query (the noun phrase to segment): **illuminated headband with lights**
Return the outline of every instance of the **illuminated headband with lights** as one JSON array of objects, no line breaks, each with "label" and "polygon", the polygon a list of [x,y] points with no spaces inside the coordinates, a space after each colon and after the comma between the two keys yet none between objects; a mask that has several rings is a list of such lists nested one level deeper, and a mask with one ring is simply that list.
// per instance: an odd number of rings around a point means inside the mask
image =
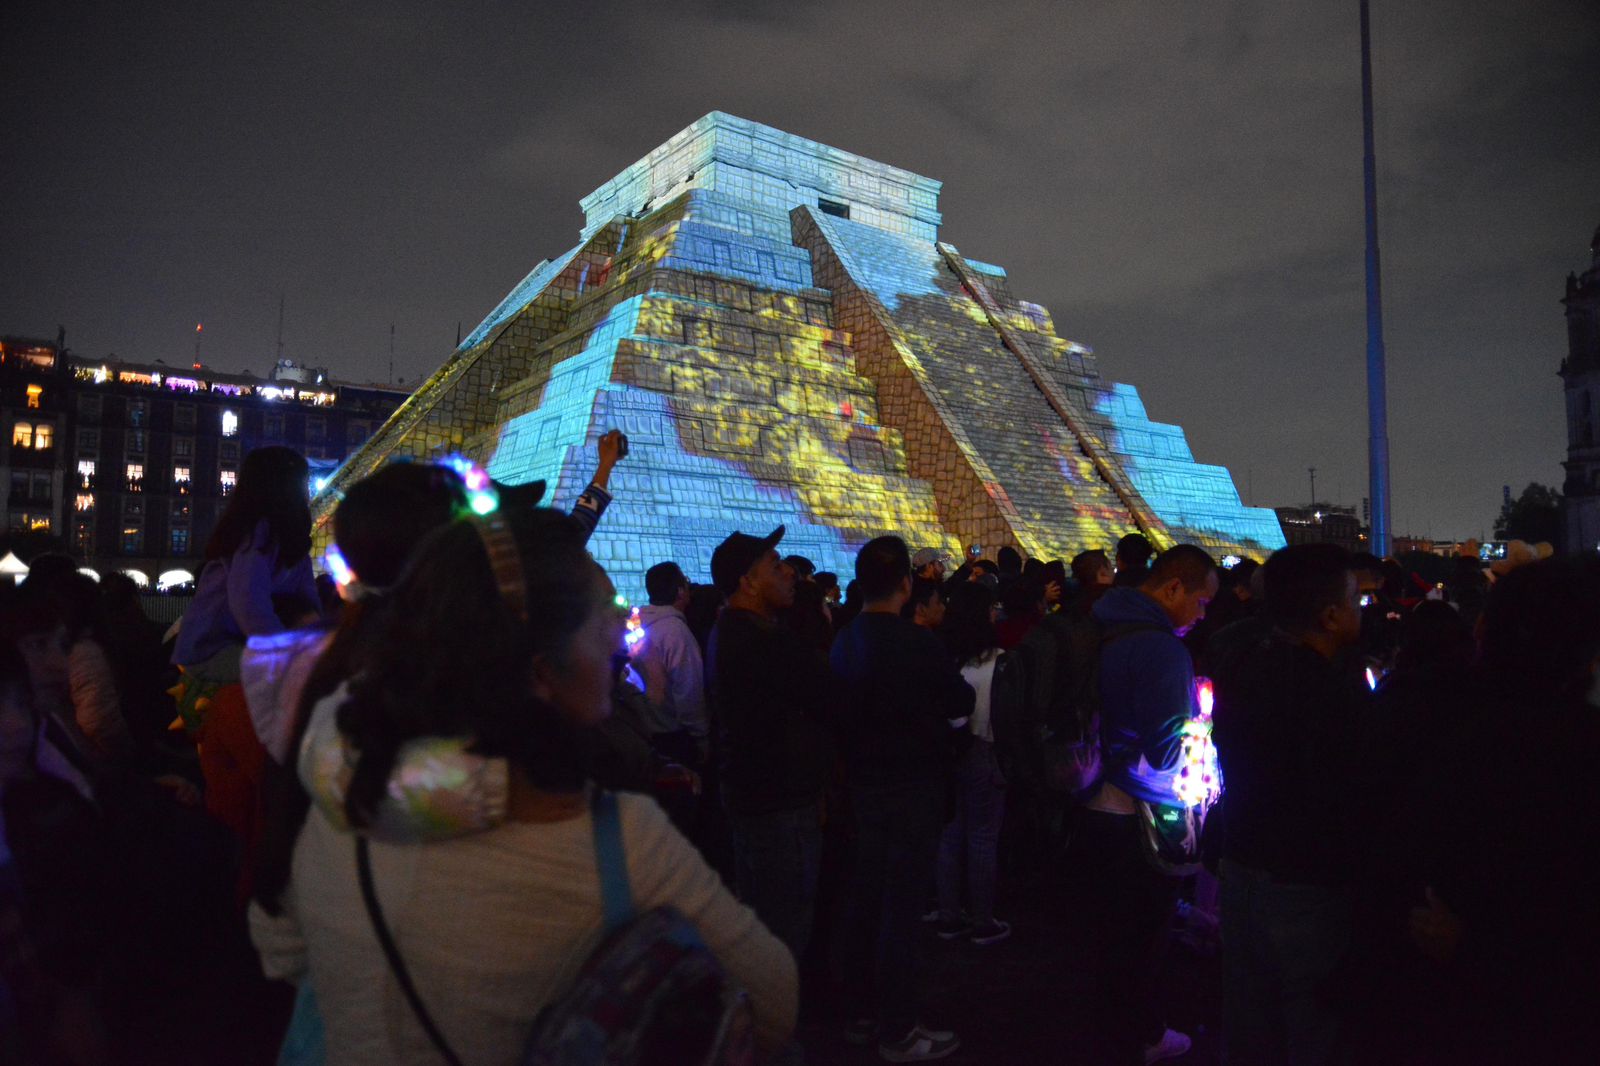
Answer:
[{"label": "illuminated headband with lights", "polygon": [[[454,472],[461,480],[466,490],[467,500],[465,512],[457,516],[469,520],[482,541],[501,597],[520,619],[527,620],[525,580],[518,547],[508,525],[497,512],[500,504],[499,493],[486,470],[464,456],[452,455],[438,461],[438,465]],[[363,585],[336,545],[330,543],[324,554],[324,562],[344,598],[355,601],[383,593],[384,589]]]}]

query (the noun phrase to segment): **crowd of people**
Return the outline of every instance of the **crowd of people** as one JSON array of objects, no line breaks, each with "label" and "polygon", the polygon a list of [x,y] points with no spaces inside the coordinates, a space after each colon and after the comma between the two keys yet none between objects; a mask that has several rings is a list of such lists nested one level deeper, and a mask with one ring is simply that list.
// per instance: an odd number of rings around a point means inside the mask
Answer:
[{"label": "crowd of people", "polygon": [[657,560],[643,576],[649,603],[630,610],[587,549],[627,443],[615,431],[600,438],[597,474],[569,512],[539,506],[543,485],[503,486],[468,461],[394,463],[348,489],[333,515],[324,578],[315,577],[305,460],[283,447],[253,451],[211,539],[193,602],[173,632],[147,621],[126,578],[89,579],[66,556],[44,556],[0,602],[0,1059],[32,1063],[128,1062],[116,990],[168,957],[199,958],[228,942],[285,991],[273,1040],[281,1063],[804,1062],[798,1017],[889,1062],[935,1061],[958,1051],[962,1036],[929,1011],[926,956],[939,941],[969,943],[978,961],[1018,931],[1005,878],[1044,864],[1075,876],[1093,946],[1096,1038],[1061,1060],[1146,1065],[1187,1055],[1192,1038],[1168,1025],[1170,950],[1220,956],[1223,1058],[1230,1064],[1590,1062],[1589,1021],[1600,979],[1600,881],[1582,830],[1600,710],[1600,558],[1548,558],[1490,578],[1469,558],[1446,586],[1420,590],[1395,563],[1325,545],[1299,545],[1225,568],[1201,545],[1154,546],[1137,532],[1066,560],[1025,559],[1014,546],[957,559],[887,534],[864,543],[844,580],[783,549],[784,530],[728,533],[697,584],[686,560]]}]

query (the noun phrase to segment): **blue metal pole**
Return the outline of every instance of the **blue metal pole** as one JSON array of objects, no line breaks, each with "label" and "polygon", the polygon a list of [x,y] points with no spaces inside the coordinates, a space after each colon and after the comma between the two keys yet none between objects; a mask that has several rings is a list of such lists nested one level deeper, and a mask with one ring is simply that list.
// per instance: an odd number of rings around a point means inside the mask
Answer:
[{"label": "blue metal pole", "polygon": [[1360,13],[1366,251],[1365,262],[1367,337],[1367,380],[1369,427],[1369,475],[1371,506],[1370,550],[1380,558],[1389,554],[1391,538],[1385,355],[1383,336],[1375,158],[1370,47],[1370,22],[1368,0],[1360,0]]}]

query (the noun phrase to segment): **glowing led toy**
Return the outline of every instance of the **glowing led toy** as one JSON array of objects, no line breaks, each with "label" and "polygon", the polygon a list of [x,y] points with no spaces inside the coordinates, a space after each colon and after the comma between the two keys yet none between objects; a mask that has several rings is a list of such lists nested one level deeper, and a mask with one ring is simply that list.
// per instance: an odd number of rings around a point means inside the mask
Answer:
[{"label": "glowing led toy", "polygon": [[627,652],[631,655],[636,653],[642,645],[645,637],[645,632],[638,607],[633,607],[625,624],[624,642]]},{"label": "glowing led toy", "polygon": [[1214,706],[1214,686],[1209,678],[1196,678],[1195,696],[1198,710],[1195,716],[1184,724],[1182,732],[1182,748],[1178,772],[1174,787],[1180,803],[1186,807],[1209,806],[1220,796],[1222,785],[1221,772],[1212,736],[1212,710]]},{"label": "glowing led toy", "polygon": [[1375,691],[1378,685],[1379,677],[1372,667],[1368,666],[1365,670],[1365,679],[1370,691]]}]

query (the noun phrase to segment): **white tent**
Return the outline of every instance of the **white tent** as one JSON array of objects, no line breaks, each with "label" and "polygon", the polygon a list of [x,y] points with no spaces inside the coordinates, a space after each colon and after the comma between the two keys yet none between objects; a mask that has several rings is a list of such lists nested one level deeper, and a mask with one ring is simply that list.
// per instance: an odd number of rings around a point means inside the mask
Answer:
[{"label": "white tent", "polygon": [[9,576],[14,583],[20,583],[25,577],[29,571],[29,567],[24,563],[12,552],[7,552],[4,557],[0,559],[0,576]]},{"label": "white tent", "polygon": [[136,569],[124,569],[120,571],[131,579],[141,588],[145,588],[149,586],[149,577],[144,573]]}]

